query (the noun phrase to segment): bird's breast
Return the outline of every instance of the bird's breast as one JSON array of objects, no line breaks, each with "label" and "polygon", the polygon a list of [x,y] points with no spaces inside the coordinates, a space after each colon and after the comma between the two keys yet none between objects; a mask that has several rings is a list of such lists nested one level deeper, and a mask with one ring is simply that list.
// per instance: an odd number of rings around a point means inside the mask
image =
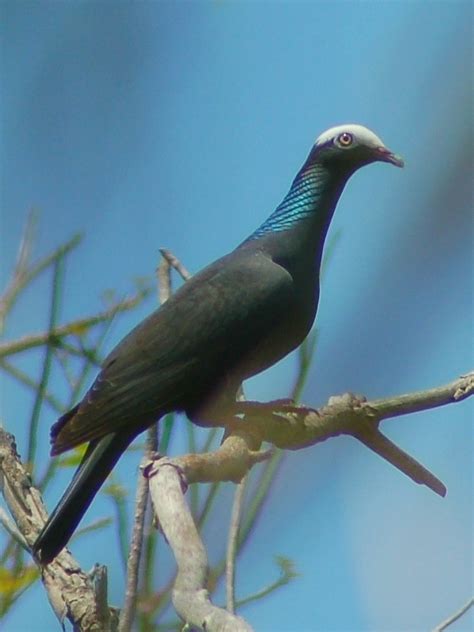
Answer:
[{"label": "bird's breast", "polygon": [[296,291],[294,302],[280,305],[280,314],[275,314],[275,324],[273,328],[269,328],[268,334],[260,340],[252,351],[247,356],[243,358],[237,370],[242,380],[257,374],[273,365],[298,347],[308,335],[314,322],[319,298],[319,285],[316,279],[312,279],[311,289],[306,287],[303,291]]}]

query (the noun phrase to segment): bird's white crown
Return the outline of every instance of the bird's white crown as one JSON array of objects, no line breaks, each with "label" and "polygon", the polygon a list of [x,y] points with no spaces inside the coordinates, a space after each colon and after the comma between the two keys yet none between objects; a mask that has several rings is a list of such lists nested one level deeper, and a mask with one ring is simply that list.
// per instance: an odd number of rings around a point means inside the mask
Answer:
[{"label": "bird's white crown", "polygon": [[329,129],[324,132],[316,139],[315,144],[317,145],[321,145],[337,137],[344,132],[351,134],[354,140],[354,144],[363,145],[369,147],[385,147],[385,146],[381,139],[373,132],[369,129],[359,124],[343,124]]}]

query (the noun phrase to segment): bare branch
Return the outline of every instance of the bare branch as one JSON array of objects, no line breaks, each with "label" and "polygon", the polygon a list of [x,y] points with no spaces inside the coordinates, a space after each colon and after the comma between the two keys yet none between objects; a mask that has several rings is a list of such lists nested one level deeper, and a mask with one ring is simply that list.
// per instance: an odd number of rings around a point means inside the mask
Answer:
[{"label": "bare branch", "polygon": [[26,540],[21,533],[14,522],[11,519],[3,508],[4,507],[0,507],[0,523],[4,528],[10,535],[25,551],[29,551],[28,545]]},{"label": "bare branch", "polygon": [[30,209],[27,216],[21,239],[13,276],[17,278],[21,277],[22,275],[26,273],[30,259],[36,232],[37,218],[38,220],[37,214],[34,209]]},{"label": "bare branch", "polygon": [[[248,480],[248,474],[246,474],[236,486],[233,502],[226,554],[226,587],[227,609],[231,614],[235,613],[235,590],[236,560],[239,542],[238,542],[242,513],[244,495]],[[241,384],[236,399],[241,402],[246,401],[244,390]]]},{"label": "bare branch", "polygon": [[[174,457],[168,460],[182,471],[188,483],[223,481],[240,482],[250,468],[257,463],[267,460],[273,454],[271,450],[264,451],[254,450],[250,447],[255,442],[249,433],[244,432],[239,429],[232,432],[217,450],[204,454],[188,454]],[[161,462],[166,462],[167,458],[163,458]]]},{"label": "bare branch", "polygon": [[441,632],[449,627],[453,623],[463,616],[470,608],[474,606],[474,598],[470,598],[461,608],[437,626],[434,628],[433,632]]},{"label": "bare branch", "polygon": [[205,586],[207,571],[207,557],[206,552],[184,498],[185,484],[181,470],[172,460],[162,459],[150,467],[147,472],[154,509],[163,532],[172,549],[176,559],[178,571],[172,594],[173,603],[177,612],[185,622],[200,629],[212,632],[216,631],[251,632],[252,628],[242,619],[212,604]]},{"label": "bare branch", "polygon": [[239,600],[236,605],[240,607],[254,601],[260,600],[264,598],[281,587],[288,584],[294,578],[298,577],[298,573],[295,571],[293,562],[288,558],[281,556],[276,556],[276,562],[280,570],[280,577],[264,588],[253,594]]},{"label": "bare branch", "polygon": [[[48,384],[54,355],[52,346],[47,345],[44,351],[43,365],[41,371],[41,378],[35,395],[33,407],[29,425],[27,454],[26,459],[30,466],[32,473],[35,462],[35,458],[37,442],[37,434],[40,414]],[[56,326],[59,316],[60,303],[63,277],[64,263],[63,258],[57,258],[53,265],[53,275],[48,328],[48,332],[51,332]]]},{"label": "bare branch", "polygon": [[167,249],[161,248],[160,252],[163,257],[168,263],[171,267],[175,269],[185,281],[190,279],[191,275],[190,273],[181,262],[171,251]]},{"label": "bare branch", "polygon": [[[224,629],[228,621],[220,609],[216,609],[210,602],[201,579],[203,563],[207,569],[207,562],[202,553],[202,542],[194,550],[195,540],[189,537],[189,515],[180,532],[178,523],[182,522],[182,494],[180,485],[180,502],[173,508],[176,498],[176,484],[227,480],[239,482],[254,464],[270,458],[271,451],[262,452],[257,449],[263,439],[280,446],[295,450],[343,433],[354,436],[386,458],[418,482],[430,483],[426,479],[426,471],[413,460],[415,473],[410,471],[412,464],[409,457],[379,433],[378,426],[382,419],[403,414],[404,410],[410,412],[461,400],[474,393],[474,374],[469,374],[447,385],[421,392],[369,402],[353,396],[331,398],[327,405],[319,410],[276,404],[261,404],[250,402],[237,403],[251,423],[241,422],[232,426],[231,433],[216,451],[205,454],[189,454],[159,461],[159,471],[168,473],[163,481],[163,476],[155,476],[155,468],[149,471],[150,485],[156,480],[157,490],[163,482],[163,488],[154,499],[155,510],[167,538],[175,553],[179,569],[173,597],[177,611],[189,622],[196,626],[208,625],[208,629]],[[18,507],[11,510],[21,531],[30,544],[34,539],[31,535],[31,517],[24,526],[20,521],[33,512],[23,499]],[[50,564],[43,572],[43,582],[53,594],[50,598],[58,613],[58,603],[64,604],[70,594],[61,586],[61,601],[56,593],[58,580],[49,580],[55,585],[51,588],[48,584]],[[69,554],[64,551],[55,562],[62,568],[71,564]],[[41,505],[36,533],[41,526],[44,512]],[[186,566],[195,562],[199,565],[193,571]],[[11,508],[15,496],[10,494],[8,503]],[[173,522],[178,530],[176,534],[170,533]],[[419,474],[420,467],[424,476],[419,480],[414,476]],[[22,481],[19,489],[27,488]],[[70,586],[69,570],[66,575]],[[5,457],[1,465],[5,469]],[[68,555],[66,563],[62,555]],[[27,476],[23,469],[23,477]]]},{"label": "bare branch", "polygon": [[382,434],[378,428],[381,421],[385,419],[461,401],[474,393],[474,373],[470,373],[448,384],[436,388],[384,399],[369,401],[349,394],[331,398],[326,406],[318,410],[275,403],[262,404],[250,402],[236,403],[238,411],[248,416],[253,432],[258,432],[261,439],[272,443],[281,448],[294,450],[313,445],[329,438],[344,434],[355,437],[419,484],[424,484],[443,497],[447,491],[444,485],[425,468]]},{"label": "bare branch", "polygon": [[246,475],[238,485],[237,483],[233,504],[231,516],[226,557],[226,580],[227,610],[231,613],[235,613],[235,563],[238,544],[238,540],[243,501],[247,479]]},{"label": "bare branch", "polygon": [[171,267],[168,261],[163,257],[158,266],[156,270],[157,277],[158,283],[158,290],[159,302],[162,306],[168,299],[171,294]]},{"label": "bare branch", "polygon": [[27,275],[28,264],[30,259],[36,224],[36,214],[31,210],[28,215],[22,235],[15,265],[11,279],[0,299],[0,332],[3,332],[6,315],[13,305],[15,299],[22,287],[22,284]]},{"label": "bare branch", "polygon": [[[155,513],[177,561],[178,572],[173,592],[173,602],[178,613],[188,624],[212,630],[234,624],[222,611],[211,605],[204,583],[207,569],[206,554],[189,511],[183,500],[184,489],[191,483],[223,480],[239,482],[255,463],[268,459],[272,453],[257,450],[263,439],[283,448],[299,449],[341,434],[348,434],[355,437],[392,463],[417,482],[426,484],[442,496],[446,492],[443,484],[424,468],[379,432],[378,425],[385,418],[461,400],[474,393],[474,374],[469,374],[447,385],[421,392],[369,402],[362,398],[349,395],[331,398],[326,406],[318,410],[280,403],[236,402],[236,409],[248,418],[241,423],[234,423],[228,431],[229,435],[216,451],[204,454],[189,454],[172,458],[163,458],[147,469]],[[232,585],[228,596],[229,610],[234,608],[233,581],[227,580]],[[235,528],[229,546],[232,555],[232,543],[236,541]],[[232,563],[228,572],[233,573]]]},{"label": "bare branch", "polygon": [[[142,554],[145,520],[149,494],[148,482],[144,476],[139,476],[137,484],[134,521],[132,535],[127,563],[125,602],[120,615],[119,626],[119,632],[127,632],[132,629],[135,616],[139,578],[140,559]],[[164,304],[171,294],[171,266],[164,256],[157,269],[159,303]],[[158,448],[158,436],[157,423],[147,430],[147,438],[141,467],[142,471]]]},{"label": "bare branch", "polygon": [[[66,618],[70,620],[77,632],[108,632],[112,629],[113,617],[101,618],[99,605],[93,582],[89,576],[82,571],[77,563],[65,548],[51,564],[41,568],[42,580],[52,607],[61,624]],[[45,522],[47,514],[38,490],[32,486],[30,477],[19,458],[13,436],[0,429],[0,485],[5,501],[18,528],[29,547],[31,547]]]},{"label": "bare branch", "polygon": [[[125,600],[123,608],[120,615],[119,627],[118,628],[119,632],[127,632],[132,629],[136,608],[139,574],[139,568],[143,544],[144,525],[149,494],[148,482],[144,476],[140,476],[137,484],[135,508],[134,523],[131,540],[129,554],[127,561],[126,585]],[[143,470],[149,462],[152,455],[156,450],[157,436],[156,424],[148,430],[145,452],[140,469]]]}]

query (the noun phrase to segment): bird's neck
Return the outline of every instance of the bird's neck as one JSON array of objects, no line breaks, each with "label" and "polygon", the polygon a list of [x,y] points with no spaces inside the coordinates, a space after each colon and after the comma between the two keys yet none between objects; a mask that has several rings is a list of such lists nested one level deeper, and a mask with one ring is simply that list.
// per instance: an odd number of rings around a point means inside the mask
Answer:
[{"label": "bird's neck", "polygon": [[325,239],[336,205],[350,173],[332,171],[316,160],[311,152],[303,166],[295,178],[289,191],[281,203],[262,225],[246,240],[243,245],[253,245],[257,241],[261,241],[263,245],[272,251],[276,249],[285,257],[303,249],[312,251],[312,261],[319,267]]}]

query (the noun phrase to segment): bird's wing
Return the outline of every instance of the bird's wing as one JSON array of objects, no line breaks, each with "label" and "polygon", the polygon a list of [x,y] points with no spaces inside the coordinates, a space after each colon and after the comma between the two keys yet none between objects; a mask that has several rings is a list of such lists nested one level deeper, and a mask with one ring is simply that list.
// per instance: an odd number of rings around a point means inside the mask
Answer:
[{"label": "bird's wing", "polygon": [[278,326],[294,300],[294,289],[292,277],[286,270],[259,251],[242,253],[238,250],[216,262],[191,279],[160,308],[150,315],[121,341],[104,362],[103,369],[79,406],[59,420],[52,430],[53,453],[57,454],[83,442],[94,440],[122,428],[136,428],[137,434],[167,411],[185,409],[218,381],[238,369],[255,347]]}]

